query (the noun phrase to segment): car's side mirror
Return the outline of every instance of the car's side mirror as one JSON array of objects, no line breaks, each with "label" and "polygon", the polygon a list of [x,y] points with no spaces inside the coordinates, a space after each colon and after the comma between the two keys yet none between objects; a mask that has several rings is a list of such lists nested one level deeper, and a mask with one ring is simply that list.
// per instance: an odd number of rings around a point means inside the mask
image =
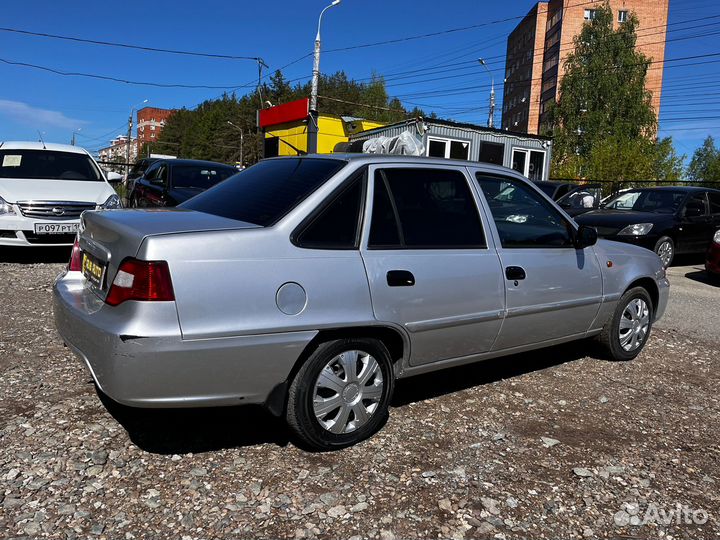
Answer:
[{"label": "car's side mirror", "polygon": [[576,232],[575,237],[575,245],[577,249],[581,249],[592,246],[596,244],[598,239],[598,235],[596,229],[592,227],[581,225]]}]

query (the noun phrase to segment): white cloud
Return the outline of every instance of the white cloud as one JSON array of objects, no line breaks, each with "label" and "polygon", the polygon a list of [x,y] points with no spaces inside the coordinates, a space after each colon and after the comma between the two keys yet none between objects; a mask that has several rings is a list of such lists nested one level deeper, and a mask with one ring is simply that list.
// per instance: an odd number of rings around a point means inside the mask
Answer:
[{"label": "white cloud", "polygon": [[33,107],[23,102],[0,99],[0,115],[8,116],[17,121],[28,124],[28,127],[32,129],[41,129],[45,127],[52,127],[72,129],[90,123],[86,121],[67,117],[62,112]]}]

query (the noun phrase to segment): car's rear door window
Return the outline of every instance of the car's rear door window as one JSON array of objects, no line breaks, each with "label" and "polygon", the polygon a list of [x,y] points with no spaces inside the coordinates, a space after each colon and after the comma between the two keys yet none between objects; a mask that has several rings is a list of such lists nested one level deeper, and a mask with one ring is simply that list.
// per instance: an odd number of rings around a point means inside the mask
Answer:
[{"label": "car's rear door window", "polygon": [[229,178],[225,181],[180,205],[180,207],[262,226],[272,226],[345,166],[347,162],[342,160],[319,158],[282,158],[263,161]]},{"label": "car's rear door window", "polygon": [[564,247],[573,245],[570,225],[553,205],[520,180],[490,177],[478,172],[476,179],[486,199],[500,238],[502,248],[523,248]]},{"label": "car's rear door window", "polygon": [[308,223],[300,226],[300,231],[293,240],[299,247],[319,249],[356,249],[359,244],[359,238],[362,210],[365,191],[364,174],[360,173],[355,179],[350,181],[349,185],[345,185],[338,194],[334,196],[330,202],[319,210],[316,215],[310,217]]},{"label": "car's rear door window", "polygon": [[711,214],[715,217],[720,217],[720,192],[708,192],[708,197],[710,205],[710,210]]},{"label": "car's rear door window", "polygon": [[487,246],[478,210],[465,175],[459,170],[427,168],[388,168],[375,171],[375,199],[369,242],[369,247],[377,249],[392,247],[403,247],[409,249],[483,248]]}]

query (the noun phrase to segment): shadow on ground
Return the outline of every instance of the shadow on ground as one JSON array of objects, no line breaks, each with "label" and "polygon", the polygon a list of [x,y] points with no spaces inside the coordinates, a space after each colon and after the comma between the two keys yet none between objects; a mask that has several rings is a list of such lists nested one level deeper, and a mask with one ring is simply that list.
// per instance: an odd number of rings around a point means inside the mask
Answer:
[{"label": "shadow on ground", "polygon": [[99,397],[109,412],[125,429],[133,443],[147,452],[163,454],[175,454],[198,453],[268,443],[285,446],[289,443],[289,432],[283,420],[274,417],[260,406],[253,406],[180,409],[142,409],[123,406],[113,401],[99,391]]},{"label": "shadow on ground", "polygon": [[720,287],[720,277],[711,275],[704,271],[694,271],[686,273],[685,277],[693,281],[716,287]]},{"label": "shadow on ground", "polygon": [[582,340],[520,354],[490,359],[457,367],[399,380],[396,385],[393,406],[400,407],[412,403],[492,383],[524,374],[545,369],[580,359],[589,356],[596,358],[605,358],[602,348],[592,340]]},{"label": "shadow on ground", "polygon": [[[296,443],[282,418],[276,418],[260,406],[181,409],[140,409],[123,406],[99,393],[100,398],[112,416],[124,427],[133,443],[147,452],[166,454],[198,453],[267,443],[284,446],[291,442]],[[401,408],[408,404],[486,384],[577,360],[588,355],[602,356],[600,350],[591,342],[586,340],[532,352],[499,358],[397,381],[392,407]]]},{"label": "shadow on ground", "polygon": [[71,247],[67,246],[59,247],[14,247],[2,246],[0,249],[0,263],[32,264],[43,263],[67,263],[70,257]]}]

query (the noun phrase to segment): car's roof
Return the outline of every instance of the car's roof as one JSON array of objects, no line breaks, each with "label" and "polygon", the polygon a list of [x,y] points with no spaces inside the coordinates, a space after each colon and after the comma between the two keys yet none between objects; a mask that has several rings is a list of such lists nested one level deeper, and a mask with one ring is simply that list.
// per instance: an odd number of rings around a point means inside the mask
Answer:
[{"label": "car's roof", "polygon": [[509,173],[516,175],[520,174],[515,171],[505,167],[488,163],[459,159],[438,158],[434,157],[401,155],[379,154],[351,153],[338,153],[336,154],[311,154],[299,156],[287,156],[268,158],[264,160],[291,159],[325,159],[358,163],[374,164],[379,162],[386,163],[411,163],[427,165],[456,166],[464,167],[471,166],[479,166],[485,169],[489,169],[506,175]]},{"label": "car's roof", "polygon": [[173,159],[161,158],[156,161],[166,163],[172,165],[187,165],[210,166],[222,166],[224,167],[235,168],[231,165],[225,164],[223,163],[203,160],[183,159]]},{"label": "car's roof", "polygon": [[82,154],[89,154],[83,147],[64,144],[52,143],[45,143],[37,141],[6,141],[1,143],[0,144],[0,150],[37,150],[58,151]]}]

